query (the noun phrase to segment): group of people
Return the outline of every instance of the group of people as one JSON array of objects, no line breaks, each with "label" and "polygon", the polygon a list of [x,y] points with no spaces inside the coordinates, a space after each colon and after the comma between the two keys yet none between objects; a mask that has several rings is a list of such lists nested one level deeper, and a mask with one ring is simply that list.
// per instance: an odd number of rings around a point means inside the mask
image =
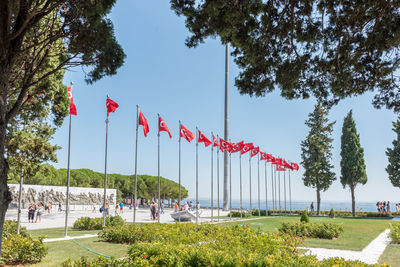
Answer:
[{"label": "group of people", "polygon": [[[185,211],[183,210],[190,211],[194,211],[196,208],[195,204],[191,201],[189,201],[185,203],[183,204],[185,205],[181,206],[181,211]],[[176,202],[174,206],[174,210],[176,213],[179,209],[179,206],[177,202]],[[200,204],[201,203],[197,202],[197,207],[200,211]]]},{"label": "group of people", "polygon": [[[38,204],[31,203],[28,209],[28,222],[31,223],[35,222],[35,223],[39,220],[40,223],[41,221],[42,214],[45,212],[43,202],[36,203]],[[36,218],[35,220],[35,216],[36,214]],[[47,208],[46,210],[48,210]],[[48,206],[47,207],[48,209]]]},{"label": "group of people", "polygon": [[[376,203],[378,213],[381,214],[391,214],[391,210],[390,201],[385,202],[387,201],[380,202],[380,201]],[[398,211],[398,204],[396,204],[397,213]]]}]

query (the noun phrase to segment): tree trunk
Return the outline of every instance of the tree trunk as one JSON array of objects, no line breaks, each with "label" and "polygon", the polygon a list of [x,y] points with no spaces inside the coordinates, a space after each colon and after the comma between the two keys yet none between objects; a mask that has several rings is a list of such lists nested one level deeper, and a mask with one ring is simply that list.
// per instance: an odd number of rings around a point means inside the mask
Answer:
[{"label": "tree trunk", "polygon": [[317,215],[320,216],[320,205],[321,199],[320,194],[320,190],[317,189]]},{"label": "tree trunk", "polygon": [[354,195],[355,186],[350,186],[351,193],[352,203],[352,214],[354,218],[356,216],[355,207],[355,193]]}]

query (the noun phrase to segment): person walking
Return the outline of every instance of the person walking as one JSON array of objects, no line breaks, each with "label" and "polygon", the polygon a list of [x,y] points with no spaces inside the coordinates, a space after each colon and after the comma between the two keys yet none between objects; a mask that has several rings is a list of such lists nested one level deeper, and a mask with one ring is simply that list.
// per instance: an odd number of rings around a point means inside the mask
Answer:
[{"label": "person walking", "polygon": [[35,215],[36,207],[34,204],[35,203],[31,203],[28,209],[28,222],[33,223]]},{"label": "person walking", "polygon": [[160,213],[163,214],[164,214],[164,201],[162,201],[161,204],[160,209]]},{"label": "person walking", "polygon": [[123,212],[124,203],[122,201],[119,203],[120,213],[121,215]]},{"label": "person walking", "polygon": [[178,212],[178,207],[179,209],[178,204],[176,201],[174,207],[174,212]]},{"label": "person walking", "polygon": [[37,208],[36,214],[36,218],[35,223],[37,223],[38,219],[40,223],[41,222],[41,218],[43,211],[43,203],[41,202],[39,202]]},{"label": "person walking", "polygon": [[314,206],[313,201],[310,205],[310,211],[313,212],[314,212]]}]

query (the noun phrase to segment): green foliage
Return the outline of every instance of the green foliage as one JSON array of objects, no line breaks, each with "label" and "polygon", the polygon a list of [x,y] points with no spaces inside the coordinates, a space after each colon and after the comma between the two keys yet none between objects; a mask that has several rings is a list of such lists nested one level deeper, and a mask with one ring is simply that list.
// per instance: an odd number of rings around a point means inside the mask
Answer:
[{"label": "green foliage", "polygon": [[390,235],[389,233],[389,235],[392,240],[393,243],[400,244],[400,223],[395,223],[391,225]]},{"label": "green foliage", "polygon": [[[103,218],[101,217],[95,218],[85,217],[81,217],[75,221],[73,225],[73,229],[84,230],[99,230],[103,229]],[[114,216],[110,217],[106,217],[106,226],[120,226],[124,224],[126,222],[119,216]]]},{"label": "green foliage", "polygon": [[330,210],[328,217],[329,215],[330,218],[334,218],[335,216],[335,212],[333,208]]},{"label": "green foliage", "polygon": [[279,229],[280,233],[288,234],[292,236],[305,237],[325,239],[329,239],[338,238],[344,230],[342,226],[336,224],[328,223],[314,223],[296,222],[291,223],[283,223]]},{"label": "green foliage", "polygon": [[400,115],[397,121],[393,122],[393,131],[397,134],[396,139],[392,141],[393,148],[387,148],[386,154],[388,158],[389,163],[387,167],[386,166],[386,171],[393,186],[400,188]]},{"label": "green foliage", "polygon": [[260,1],[207,0],[201,1],[171,0],[171,7],[177,15],[185,17],[186,26],[191,34],[186,40],[187,47],[196,47],[210,37],[217,37],[225,44],[229,43],[233,48],[234,59],[241,71],[236,78],[236,86],[242,94],[262,96],[279,88],[282,96],[288,99],[316,97],[329,103],[337,103],[340,99],[361,94],[375,89],[379,90],[374,99],[374,105],[378,107],[385,106],[399,110],[400,102],[397,96],[399,81],[391,76],[399,69],[400,54],[396,53],[400,43],[400,25],[395,22],[400,20],[399,3],[389,5],[379,1],[364,2],[328,1],[317,0],[311,1]]},{"label": "green foliage", "polygon": [[[52,166],[48,165],[44,165],[35,175],[26,177],[23,182],[26,184],[51,185],[62,186],[66,186],[67,173],[67,169],[56,169]],[[71,171],[71,186],[82,187],[94,187],[98,188],[103,187],[104,179],[104,174],[87,169],[76,169]],[[134,176],[132,175],[108,174],[108,182],[107,187],[117,189],[117,200],[124,199],[130,199],[134,190]],[[157,190],[158,177],[146,175],[138,175],[138,198],[151,199],[157,195]],[[174,181],[161,177],[161,193],[163,198],[168,199],[177,199],[179,194],[179,185]],[[19,183],[19,173],[15,170],[11,170],[9,174],[9,179],[10,183]],[[181,188],[182,200],[188,196],[188,191],[183,185]]]},{"label": "green foliage", "polygon": [[304,210],[304,211],[301,215],[300,222],[309,223],[309,219],[310,221],[308,214],[306,210]]},{"label": "green foliage", "polygon": [[[17,221],[13,220],[5,220],[3,227],[3,237],[6,236],[13,234],[17,234]],[[20,235],[27,237],[28,235],[28,233],[25,227],[20,227]]]},{"label": "green foliage", "polygon": [[327,107],[318,102],[315,106],[313,112],[309,114],[309,118],[305,123],[310,129],[309,133],[304,141],[301,142],[302,155],[301,153],[302,161],[301,163],[304,168],[303,181],[305,186],[315,188],[317,193],[317,212],[320,213],[320,192],[328,189],[336,178],[334,172],[332,171],[333,167],[331,163],[332,157],[332,144],[333,140],[331,136],[335,122],[329,122],[328,115],[329,112]]},{"label": "green foliage", "polygon": [[354,191],[357,184],[366,184],[367,180],[366,168],[364,160],[364,151],[360,144],[360,139],[356,129],[356,126],[352,116],[352,109],[345,118],[343,124],[341,142],[341,175],[340,179],[344,188],[346,185],[350,187],[352,198],[352,206],[353,216],[355,216],[355,200]]},{"label": "green foliage", "polygon": [[[230,212],[227,216],[231,217],[240,218],[240,217],[244,218],[248,218],[252,216],[252,212],[248,211],[241,211],[243,212],[237,211],[230,211]],[[258,216],[258,212],[257,210],[257,214]],[[264,213],[265,215],[265,210]]]}]

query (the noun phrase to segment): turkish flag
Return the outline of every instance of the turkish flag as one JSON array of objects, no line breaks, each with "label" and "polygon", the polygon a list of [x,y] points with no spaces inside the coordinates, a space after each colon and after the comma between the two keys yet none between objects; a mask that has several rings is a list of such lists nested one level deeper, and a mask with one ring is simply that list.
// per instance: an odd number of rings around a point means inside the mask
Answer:
[{"label": "turkish flag", "polygon": [[283,166],[283,163],[281,158],[273,158],[275,159],[271,162],[276,165]]},{"label": "turkish flag", "polygon": [[146,119],[140,109],[139,112],[139,120],[138,124],[143,126],[143,130],[146,138],[149,131],[149,127]]},{"label": "turkish flag", "polygon": [[283,165],[285,168],[292,169],[291,165],[285,160],[283,160]]},{"label": "turkish flag", "polygon": [[209,146],[212,142],[199,130],[198,131],[198,143],[202,143],[203,142],[205,146],[205,147]]},{"label": "turkish flag", "polygon": [[231,152],[232,146],[232,144],[221,138],[220,139],[220,148],[223,153],[225,151],[223,150],[230,152]]},{"label": "turkish flag", "polygon": [[118,104],[109,98],[107,97],[106,103],[107,113],[107,117],[108,117],[110,112],[114,112],[119,106]]},{"label": "turkish flag", "polygon": [[231,153],[235,153],[241,151],[244,146],[244,141],[241,141],[241,142],[234,144],[236,143],[232,143],[232,148]]},{"label": "turkish flag", "polygon": [[285,171],[286,170],[284,166],[280,165],[276,165],[276,171]]},{"label": "turkish flag", "polygon": [[170,138],[172,138],[172,136],[169,129],[163,119],[159,116],[159,124],[158,126],[159,132],[164,131],[166,131],[169,135]]},{"label": "turkish flag", "polygon": [[244,145],[241,151],[241,154],[245,154],[246,153],[252,149],[253,149],[254,145],[253,147],[253,143],[248,143],[244,144]]},{"label": "turkish flag", "polygon": [[214,135],[213,137],[213,147],[220,147],[220,146],[216,137]]},{"label": "turkish flag", "polygon": [[260,152],[261,158],[260,156],[260,160],[267,160],[268,158],[268,154],[264,152]]},{"label": "turkish flag", "polygon": [[297,170],[298,172],[299,168],[299,165],[295,163],[291,163],[292,169],[293,170]]},{"label": "turkish flag", "polygon": [[70,101],[70,109],[69,114],[73,115],[77,115],[77,112],[75,104],[73,102],[73,96],[72,89],[72,85],[68,87],[68,97]]},{"label": "turkish flag", "polygon": [[253,157],[259,153],[260,151],[259,147],[253,147],[255,148],[251,149],[251,157]]},{"label": "turkish flag", "polygon": [[182,124],[181,123],[180,130],[180,137],[186,138],[185,139],[189,142],[191,142],[195,137],[195,135],[191,132]]}]

